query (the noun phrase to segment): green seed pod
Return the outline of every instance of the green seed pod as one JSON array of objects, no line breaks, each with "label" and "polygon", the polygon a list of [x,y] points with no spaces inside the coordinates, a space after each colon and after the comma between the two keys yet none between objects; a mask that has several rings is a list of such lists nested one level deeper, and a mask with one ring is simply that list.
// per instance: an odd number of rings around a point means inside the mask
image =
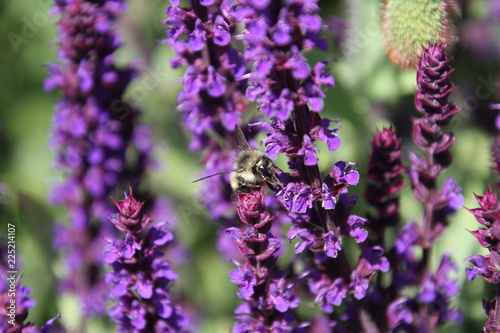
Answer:
[{"label": "green seed pod", "polygon": [[403,68],[416,67],[418,63],[418,57],[422,55],[423,46],[427,47],[429,43],[433,44],[440,43],[447,44],[448,49],[452,47],[456,42],[455,29],[451,21],[451,16],[454,14],[459,15],[460,9],[453,0],[386,0],[382,10],[386,52],[393,63]]}]

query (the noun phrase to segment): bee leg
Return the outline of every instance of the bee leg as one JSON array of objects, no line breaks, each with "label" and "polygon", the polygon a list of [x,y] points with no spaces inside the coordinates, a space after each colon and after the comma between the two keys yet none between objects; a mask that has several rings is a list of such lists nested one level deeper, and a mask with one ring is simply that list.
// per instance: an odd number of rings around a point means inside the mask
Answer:
[{"label": "bee leg", "polygon": [[282,183],[277,179],[276,178],[276,182],[274,182],[270,180],[266,179],[266,182],[273,191],[279,190],[281,186],[282,190],[284,187]]},{"label": "bee leg", "polygon": [[237,189],[236,190],[237,193],[250,193],[250,190],[257,189],[257,190],[261,188],[263,186],[261,185],[253,184],[245,182],[241,177],[238,177],[239,183],[239,185]]},{"label": "bee leg", "polygon": [[276,183],[268,179],[266,179],[266,181],[268,184],[273,186],[274,188],[277,184]]},{"label": "bee leg", "polygon": [[239,185],[234,191],[239,194],[245,194],[250,193],[249,189],[243,185]]},{"label": "bee leg", "polygon": [[267,179],[265,180],[268,184],[274,186],[272,187],[276,187],[278,185],[283,188],[284,188],[284,186],[281,182],[277,177],[273,177],[275,181],[271,180],[272,179]]},{"label": "bee leg", "polygon": [[279,166],[274,165],[274,168],[281,173],[285,174],[285,172],[278,167]]},{"label": "bee leg", "polygon": [[259,189],[263,186],[252,184],[242,184],[242,186],[254,189]]}]

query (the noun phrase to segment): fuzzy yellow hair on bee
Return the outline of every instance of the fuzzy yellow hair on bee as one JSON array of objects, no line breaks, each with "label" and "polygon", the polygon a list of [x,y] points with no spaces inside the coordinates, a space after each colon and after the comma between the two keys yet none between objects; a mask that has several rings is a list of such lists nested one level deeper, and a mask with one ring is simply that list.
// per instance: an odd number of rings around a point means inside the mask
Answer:
[{"label": "fuzzy yellow hair on bee", "polygon": [[266,183],[272,186],[276,186],[276,171],[282,172],[268,156],[264,153],[258,150],[251,148],[246,139],[240,127],[236,125],[234,130],[236,139],[238,146],[238,154],[234,162],[234,169],[220,172],[196,180],[192,183],[218,175],[231,172],[230,185],[235,192],[241,194],[248,193],[252,190],[258,190]]}]

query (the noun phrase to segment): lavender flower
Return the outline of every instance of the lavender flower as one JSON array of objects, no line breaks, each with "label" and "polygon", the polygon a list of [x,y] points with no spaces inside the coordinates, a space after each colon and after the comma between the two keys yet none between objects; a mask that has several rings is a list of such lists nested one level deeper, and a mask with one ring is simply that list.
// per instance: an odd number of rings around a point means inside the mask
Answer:
[{"label": "lavender flower", "polygon": [[400,146],[401,140],[396,136],[395,129],[391,127],[389,128],[384,128],[381,132],[377,132],[372,142],[373,150],[370,159],[368,171],[368,176],[371,180],[366,189],[365,194],[366,201],[377,209],[377,215],[369,215],[368,219],[372,222],[368,226],[375,231],[379,237],[379,240],[383,240],[384,228],[396,226],[399,221],[399,199],[395,194],[404,186],[402,173],[406,171],[402,163]]},{"label": "lavender flower", "polygon": [[[33,333],[38,332],[43,333],[47,333],[55,320],[59,318],[59,314],[48,321],[38,331],[34,323],[25,322],[29,311],[36,303],[27,295],[31,292],[30,288],[22,286],[20,284],[19,278],[13,281],[6,280],[7,276],[2,273],[2,281],[7,281],[0,286],[0,313],[2,313],[2,319],[0,322],[0,331],[7,333],[21,332],[26,333]],[[14,299],[9,295],[15,295]],[[15,303],[11,303],[13,299]]]},{"label": "lavender flower", "polygon": [[471,232],[478,240],[482,246],[490,252],[486,256],[479,255],[474,255],[468,259],[473,268],[466,268],[466,272],[470,282],[479,274],[487,281],[496,284],[496,294],[494,300],[483,300],[483,307],[488,319],[484,326],[484,332],[497,332],[500,327],[500,323],[496,315],[496,311],[499,300],[498,284],[500,283],[500,272],[498,268],[500,265],[500,255],[498,250],[499,238],[497,230],[500,223],[500,205],[498,201],[497,193],[493,193],[490,185],[487,191],[481,196],[475,195],[480,207],[475,209],[468,209],[483,227],[475,231]]},{"label": "lavender flower", "polygon": [[[50,75],[44,84],[47,91],[61,89],[65,96],[57,103],[53,121],[53,130],[51,144],[57,155],[57,168],[66,174],[64,182],[54,188],[51,197],[52,203],[65,205],[70,215],[71,227],[57,226],[54,246],[66,255],[68,275],[61,287],[63,291],[75,291],[80,295],[84,315],[105,314],[106,287],[100,280],[102,260],[101,255],[104,244],[102,239],[111,232],[111,228],[101,225],[111,209],[107,200],[110,193],[118,187],[120,181],[134,183],[147,165],[147,155],[151,148],[144,126],[135,126],[138,112],[122,101],[122,94],[134,75],[133,68],[118,69],[113,63],[115,51],[121,46],[121,37],[114,26],[125,9],[125,3],[119,0],[98,2],[77,0],[73,1],[58,1],[53,10],[61,15],[59,23],[60,34],[58,40],[60,65],[48,65]],[[137,151],[137,160],[126,162],[126,151],[131,148]]]},{"label": "lavender flower", "polygon": [[230,272],[230,276],[233,283],[237,284],[240,288],[237,294],[245,302],[235,310],[237,322],[234,328],[234,333],[251,332],[290,332],[303,326],[297,324],[291,310],[295,308],[300,304],[300,299],[294,295],[295,284],[285,276],[284,271],[277,271],[276,264],[276,253],[280,247],[279,241],[269,232],[274,218],[270,213],[264,210],[263,186],[259,191],[252,191],[247,194],[238,194],[237,210],[242,222],[247,226],[246,230],[241,230],[235,227],[226,229],[226,233],[236,244],[246,260],[242,263],[237,263],[238,268]]},{"label": "lavender flower", "polygon": [[34,307],[35,303],[29,296],[31,289],[20,284],[21,275],[16,276],[16,274],[10,271],[17,271],[16,267],[8,266],[7,246],[4,238],[0,240],[0,312],[1,316],[0,323],[0,331],[7,333],[21,332],[26,333],[33,333],[37,332],[43,333],[47,333],[54,322],[60,316],[58,315],[46,322],[38,332],[34,323],[25,322],[28,316],[29,310]]},{"label": "lavender flower", "polygon": [[[399,199],[396,193],[404,186],[402,173],[406,170],[402,163],[400,145],[401,141],[396,135],[395,129],[391,127],[376,133],[372,143],[373,150],[369,160],[368,175],[371,181],[366,187],[365,194],[366,201],[377,209],[377,214],[369,215],[369,222],[368,227],[373,231],[370,235],[368,242],[375,245],[373,249],[374,254],[380,251],[379,246],[385,244],[385,233],[388,228],[397,226],[399,219]],[[413,319],[412,313],[404,307],[406,303],[401,299],[389,305],[384,301],[384,295],[389,294],[378,278],[374,287],[369,290],[366,285],[358,283],[358,291],[360,295],[367,294],[367,301],[370,305],[370,313],[375,320],[379,330],[386,331],[390,327],[396,327],[401,321],[411,323]],[[388,270],[389,262],[384,260],[384,271]],[[393,284],[400,280],[394,279]],[[394,251],[388,253],[390,257]],[[388,321],[384,320],[387,314]],[[393,270],[395,264],[392,261]],[[392,310],[396,312],[393,316]]]},{"label": "lavender flower", "polygon": [[[171,60],[172,67],[187,66],[178,97],[179,104],[177,110],[181,112],[186,128],[192,135],[189,147],[193,152],[203,150],[206,157],[204,161],[204,175],[214,174],[221,171],[234,169],[231,164],[236,146],[233,133],[235,125],[241,123],[241,115],[249,103],[243,98],[246,81],[243,77],[248,71],[241,53],[231,46],[237,21],[229,15],[232,9],[230,2],[198,1],[191,1],[191,8],[180,7],[178,1],[171,1],[172,5],[165,10],[168,16],[162,23],[166,24],[166,31],[168,38],[164,40],[179,55]],[[237,218],[231,211],[232,207],[230,195],[229,175],[207,179],[199,196],[203,204],[208,208],[212,219],[228,218],[228,225]],[[227,150],[220,146],[216,139],[217,136],[227,141]]]},{"label": "lavender flower", "polygon": [[[456,265],[452,263],[449,255],[445,254],[437,271],[433,273],[429,267],[429,257],[433,244],[446,229],[448,216],[462,206],[463,198],[459,185],[450,178],[445,181],[441,189],[437,189],[437,178],[451,163],[452,156],[449,151],[455,140],[453,134],[442,132],[442,127],[449,123],[453,115],[461,110],[447,100],[453,88],[448,76],[452,71],[449,67],[444,45],[429,45],[421,56],[417,76],[417,90],[415,100],[416,108],[425,116],[413,120],[414,126],[413,136],[415,143],[427,154],[420,158],[413,154],[410,155],[411,164],[408,170],[414,197],[424,205],[423,224],[411,223],[401,228],[393,249],[389,255],[393,269],[393,282],[388,291],[389,295],[396,295],[387,307],[386,313],[389,320],[389,330],[421,330],[434,333],[443,323],[450,321],[460,322],[462,318],[459,312],[449,308],[449,299],[458,293],[458,287],[453,279],[449,277],[450,273],[456,271]],[[412,297],[408,297],[404,289],[417,287],[418,293]],[[423,252],[421,260],[416,256],[415,251],[420,247]],[[406,315],[397,315],[402,312]]]},{"label": "lavender flower", "polygon": [[119,202],[113,201],[118,209],[118,214],[109,215],[108,221],[119,230],[126,233],[126,239],[108,243],[108,249],[104,255],[105,260],[113,270],[105,275],[105,281],[111,287],[110,292],[111,297],[114,301],[114,305],[109,311],[109,316],[115,320],[120,332],[183,332],[188,319],[180,314],[180,307],[175,305],[171,299],[168,290],[171,284],[177,277],[167,260],[163,258],[163,253],[159,248],[172,241],[173,235],[167,231],[162,223],[150,227],[146,234],[145,229],[154,222],[146,215],[141,212],[144,203],[136,200],[131,190],[129,195]]},{"label": "lavender flower", "polygon": [[[254,71],[247,76],[249,80],[246,95],[249,100],[255,100],[262,113],[272,119],[270,124],[263,121],[257,123],[267,132],[267,138],[262,141],[266,144],[266,152],[271,157],[276,157],[281,151],[289,157],[290,175],[279,176],[283,187],[279,189],[277,196],[288,211],[294,216],[293,221],[296,225],[289,232],[290,240],[299,239],[295,251],[308,257],[306,268],[301,276],[308,283],[317,303],[326,311],[333,312],[333,306],[339,306],[348,293],[354,293],[362,299],[374,272],[388,269],[387,260],[381,258],[386,264],[373,266],[371,270],[362,264],[366,252],[362,255],[360,264],[352,271],[342,248],[342,236],[347,235],[362,243],[368,235],[362,226],[368,221],[361,217],[349,214],[356,200],[347,194],[347,187],[358,183],[359,177],[354,163],[337,162],[326,178],[322,179],[318,166],[317,148],[313,142],[317,140],[325,142],[329,150],[334,151],[341,145],[337,135],[339,122],[321,118],[318,113],[323,109],[325,95],[321,85],[334,86],[333,77],[328,73],[327,62],[320,62],[311,67],[300,52],[316,47],[326,50],[326,43],[320,36],[322,26],[316,1],[290,1],[283,3],[275,1],[266,2],[266,6],[252,1],[239,1],[233,12],[235,19],[245,22],[244,40],[248,46],[244,53],[245,58]],[[368,320],[363,320],[360,326],[368,328]],[[363,305],[357,307],[362,313]],[[312,251],[314,260],[310,260]]]},{"label": "lavender flower", "polygon": [[454,88],[448,77],[452,71],[448,65],[449,61],[445,53],[445,45],[429,45],[421,58],[417,75],[417,85],[419,89],[416,94],[415,103],[418,111],[424,114],[424,118],[414,119],[414,128],[413,135],[415,143],[426,152],[427,156],[420,158],[414,155],[411,156],[411,164],[409,172],[413,192],[418,201],[426,205],[426,211],[424,215],[424,227],[422,237],[422,245],[424,249],[429,248],[434,241],[444,230],[447,224],[446,216],[460,208],[463,201],[460,187],[451,179],[445,182],[444,186],[438,191],[436,187],[437,178],[451,163],[452,156],[449,151],[455,140],[453,134],[441,132],[441,128],[449,123],[453,115],[461,111],[452,103],[447,101]]},{"label": "lavender flower", "polygon": [[[167,26],[168,38],[164,41],[171,46],[179,56],[171,60],[172,67],[188,66],[182,81],[183,85],[178,97],[179,101],[178,111],[182,112],[185,125],[193,135],[189,146],[192,151],[203,150],[204,175],[209,175],[225,170],[233,170],[232,161],[236,155],[237,142],[233,133],[235,124],[241,124],[242,113],[246,110],[248,103],[244,95],[247,84],[248,67],[242,53],[232,46],[236,25],[240,20],[233,15],[234,11],[233,5],[229,2],[191,1],[191,8],[179,7],[177,1],[172,1],[172,5],[166,11],[169,16],[164,22]],[[204,180],[202,191],[198,195],[213,220],[222,220],[226,227],[238,225],[238,217],[234,212],[231,196],[232,192],[228,174]],[[240,295],[248,295],[254,284],[272,281],[273,274],[263,280],[254,281],[254,277],[248,269],[242,266],[240,271],[232,273],[232,279],[242,285]],[[280,294],[283,288],[287,289],[289,284],[284,278],[276,278],[271,285],[275,294]],[[273,236],[264,254],[276,256],[279,249],[279,241]],[[285,312],[286,301],[277,301],[283,297],[276,295],[269,299],[276,299],[276,307]],[[219,240],[219,246],[223,247],[225,256],[234,252],[224,240]],[[235,243],[243,237],[234,226],[230,234]],[[258,129],[253,127],[247,139],[253,145],[252,137],[258,133]],[[271,223],[263,215],[258,222],[271,228]],[[248,216],[244,218],[243,211],[238,210],[244,222],[256,218]],[[226,145],[221,147],[215,137],[224,138]],[[278,206],[279,202],[275,199],[273,203],[268,202],[268,206]],[[287,321],[281,324],[277,318],[276,325],[289,325]],[[269,229],[256,236],[262,238]],[[244,244],[238,244],[237,248],[241,251]],[[243,253],[240,258],[246,258]],[[247,126],[242,125],[244,131]],[[249,309],[253,313],[257,310]],[[263,246],[267,246],[265,240]]]}]

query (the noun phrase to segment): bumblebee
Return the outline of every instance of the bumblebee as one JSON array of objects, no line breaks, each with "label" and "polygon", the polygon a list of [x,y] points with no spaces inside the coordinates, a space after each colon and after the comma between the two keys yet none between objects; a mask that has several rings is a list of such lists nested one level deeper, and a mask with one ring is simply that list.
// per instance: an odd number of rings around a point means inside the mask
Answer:
[{"label": "bumblebee", "polygon": [[283,173],[267,155],[259,150],[252,149],[248,143],[240,127],[235,124],[235,135],[238,146],[237,147],[238,154],[234,162],[234,169],[220,172],[196,180],[192,183],[221,174],[232,172],[230,179],[230,184],[232,188],[236,193],[241,194],[249,193],[253,190],[258,190],[266,183],[274,188],[279,181],[276,177],[276,171]]}]

